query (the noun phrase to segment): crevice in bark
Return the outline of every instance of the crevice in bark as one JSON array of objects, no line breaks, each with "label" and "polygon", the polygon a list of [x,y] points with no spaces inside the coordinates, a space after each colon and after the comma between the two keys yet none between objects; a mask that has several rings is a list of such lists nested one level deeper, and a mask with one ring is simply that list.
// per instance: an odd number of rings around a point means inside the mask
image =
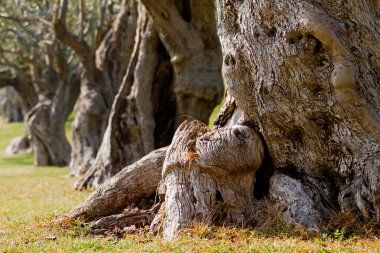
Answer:
[{"label": "crevice in bark", "polygon": [[267,145],[264,140],[260,132],[256,131],[262,141],[264,148],[264,155],[263,160],[261,165],[257,170],[255,176],[254,194],[255,198],[260,200],[261,199],[269,195],[270,181],[270,179],[274,172],[274,167]]}]

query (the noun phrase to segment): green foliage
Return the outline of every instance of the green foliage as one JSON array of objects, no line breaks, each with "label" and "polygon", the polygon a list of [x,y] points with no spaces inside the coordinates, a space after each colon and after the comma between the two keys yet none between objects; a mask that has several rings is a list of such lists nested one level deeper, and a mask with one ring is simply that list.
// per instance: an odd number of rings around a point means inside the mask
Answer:
[{"label": "green foliage", "polygon": [[333,236],[335,239],[342,240],[346,238],[347,234],[346,228],[344,227],[340,228],[342,229],[337,229],[333,232]]},{"label": "green foliage", "polygon": [[41,54],[47,44],[52,44],[55,37],[50,27],[39,20],[47,20],[51,19],[53,11],[52,7],[49,3],[49,1],[33,1],[29,0],[23,1],[3,0],[0,6],[0,35],[2,39],[0,52],[2,57],[0,63],[5,66],[12,64],[17,68],[27,68],[30,63],[30,56],[33,52],[37,54]]}]

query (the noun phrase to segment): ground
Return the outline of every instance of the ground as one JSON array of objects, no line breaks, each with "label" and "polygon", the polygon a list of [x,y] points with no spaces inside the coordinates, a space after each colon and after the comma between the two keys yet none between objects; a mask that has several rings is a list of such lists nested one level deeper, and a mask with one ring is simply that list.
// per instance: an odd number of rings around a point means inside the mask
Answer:
[{"label": "ground", "polygon": [[346,235],[344,227],[337,227],[332,233],[319,236],[311,236],[304,233],[297,233],[289,229],[278,229],[274,220],[266,229],[256,230],[223,227],[219,228],[207,227],[197,224],[194,229],[185,232],[172,242],[163,242],[160,238],[149,235],[126,235],[122,238],[93,236],[87,226],[78,222],[71,223],[69,228],[56,227],[52,221],[60,215],[68,211],[84,200],[91,193],[87,191],[78,192],[73,190],[72,186],[75,179],[66,177],[69,172],[67,168],[45,167],[35,167],[31,166],[33,159],[32,155],[21,155],[6,157],[3,152],[6,146],[12,138],[22,134],[24,126],[20,123],[5,124],[0,121],[0,252],[163,252],[380,252],[380,240],[374,236],[360,236]]}]

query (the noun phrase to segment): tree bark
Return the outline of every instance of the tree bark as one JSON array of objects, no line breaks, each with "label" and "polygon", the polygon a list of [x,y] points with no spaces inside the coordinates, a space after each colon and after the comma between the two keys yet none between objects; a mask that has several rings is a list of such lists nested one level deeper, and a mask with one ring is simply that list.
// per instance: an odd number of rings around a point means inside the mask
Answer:
[{"label": "tree bark", "polygon": [[288,222],[300,224],[310,229],[319,229],[330,213],[340,209],[353,211],[364,219],[380,218],[379,164],[380,126],[379,116],[380,102],[377,98],[380,92],[379,79],[379,52],[380,47],[379,18],[379,6],[370,1],[273,1],[269,2],[259,0],[234,2],[219,0],[218,9],[221,25],[219,30],[224,58],[223,71],[229,93],[236,101],[237,106],[248,115],[248,121],[260,131],[269,150],[269,154],[276,171],[270,182],[270,196],[285,207],[284,217]]},{"label": "tree bark", "polygon": [[67,119],[73,108],[79,93],[79,82],[73,79],[65,81],[59,85],[53,98],[51,99],[39,102],[33,109],[28,112],[27,117],[27,123],[32,139],[33,148],[35,156],[35,160],[34,164],[37,166],[67,166],[70,162],[70,158],[71,148],[65,134],[65,124]]},{"label": "tree bark", "polygon": [[[103,142],[97,157],[91,168],[76,185],[77,190],[89,187],[95,188],[118,172],[123,167],[134,162],[152,150],[169,144],[174,132],[175,127],[188,117],[198,119],[206,123],[213,108],[221,99],[223,87],[220,70],[221,58],[220,46],[216,34],[216,25],[213,20],[208,24],[203,23],[205,13],[214,13],[214,8],[213,4],[201,3],[192,5],[189,9],[166,2],[162,4],[152,3],[146,1],[145,6],[152,16],[152,20],[148,17],[144,8],[140,5],[139,12],[139,26],[135,42],[138,47],[136,53],[138,58],[135,64],[130,64],[124,80],[131,83],[124,83],[113,106],[111,117]],[[172,27],[156,13],[162,8],[178,21]],[[186,44],[178,46],[176,41],[179,35]],[[170,56],[170,64],[167,54],[162,48],[162,43]],[[191,19],[186,23],[186,15],[191,15]],[[188,1],[182,1],[182,5],[188,5]],[[171,101],[175,96],[175,105]],[[156,28],[160,37],[157,37]],[[172,77],[172,67],[174,72]]]},{"label": "tree bark", "polygon": [[106,183],[102,185],[93,192],[86,201],[74,209],[61,219],[75,219],[80,218],[86,221],[94,221],[103,217],[116,214],[124,209],[129,205],[140,202],[140,200],[147,199],[154,197],[157,188],[161,179],[162,166],[166,155],[167,148],[162,148],[153,151],[138,161],[131,165],[126,167]]},{"label": "tree bark", "polygon": [[[5,87],[10,86],[15,88],[21,98],[23,110],[23,118],[26,119],[26,114],[38,101],[37,94],[30,77],[24,70],[19,70],[15,76],[9,71],[0,71],[0,87]],[[6,149],[6,154],[10,155],[20,153],[30,153],[32,150],[31,145],[31,141],[29,131],[27,124],[25,124],[25,132],[23,136],[18,137],[14,138]]]},{"label": "tree bark", "polygon": [[[96,188],[118,172],[124,167],[138,160],[146,154],[155,149],[156,142],[161,146],[170,144],[166,136],[172,136],[174,111],[169,108],[174,107],[170,101],[171,97],[167,95],[171,93],[171,87],[170,82],[172,78],[172,71],[168,55],[160,42],[152,21],[141,4],[139,10],[138,26],[136,34],[134,54],[131,59],[122,85],[114,102],[107,129],[105,132],[101,146],[97,156],[87,173],[76,183],[76,189],[82,189],[88,187]],[[156,120],[164,126],[161,133],[155,138],[154,131]],[[153,104],[160,108],[166,106],[166,112],[159,110],[153,111]]]},{"label": "tree bark", "polygon": [[[192,226],[193,220],[215,225],[219,216],[228,221],[239,224],[256,223],[257,214],[264,203],[261,199],[266,196],[279,206],[284,221],[311,231],[320,231],[324,223],[332,214],[341,210],[353,212],[364,221],[373,220],[380,222],[380,170],[379,166],[380,132],[379,112],[380,108],[379,61],[380,43],[379,20],[380,6],[371,1],[340,1],[318,0],[308,1],[252,0],[240,1],[218,0],[219,35],[221,40],[223,55],[223,72],[228,89],[226,102],[219,115],[212,130],[197,121],[184,122],[178,129],[166,153],[162,168],[162,179],[158,190],[161,206],[152,222],[151,229],[157,232],[157,227],[163,227],[163,237],[170,240],[180,229]],[[164,27],[167,37],[172,31],[169,25],[160,19],[158,13],[169,21],[181,24],[167,2],[155,3],[143,0],[152,15],[154,21]],[[175,48],[177,44],[186,43],[178,37],[171,45]],[[107,191],[115,192],[117,186],[107,184]],[[129,187],[131,193],[140,190],[136,184]],[[82,218],[95,220],[81,210]],[[109,202],[95,207],[103,211]],[[99,200],[106,195],[97,190]],[[218,209],[218,201],[227,209]]]},{"label": "tree bark", "polygon": [[23,112],[22,101],[19,95],[15,90],[13,87],[6,87],[1,89],[0,90],[0,114],[2,115],[3,121],[8,122],[22,122],[23,120]]},{"label": "tree bark", "polygon": [[32,142],[35,158],[34,164],[37,166],[67,166],[70,161],[70,156],[71,148],[65,134],[65,124],[68,117],[72,110],[79,94],[79,82],[76,73],[70,73],[69,65],[65,53],[65,49],[62,44],[57,43],[57,45],[46,47],[45,63],[41,65],[41,61],[36,54],[32,54],[32,81],[38,94],[39,102],[26,114],[26,122]]},{"label": "tree bark", "polygon": [[245,225],[250,222],[253,217],[251,213],[255,208],[253,189],[256,171],[261,165],[264,154],[264,148],[258,135],[251,128],[244,126],[223,127],[211,130],[197,120],[183,123],[178,129],[168,150],[163,167],[163,184],[166,188],[165,199],[165,208],[166,214],[163,220],[163,239],[171,239],[180,229],[191,227],[195,220],[212,226],[218,215],[218,202],[223,203],[227,211],[225,221]]},{"label": "tree bark", "polygon": [[117,15],[110,29],[99,45],[95,44],[90,48],[84,41],[75,40],[75,36],[70,40],[69,33],[65,30],[61,31],[62,23],[57,22],[56,29],[57,36],[71,46],[81,58],[82,65],[80,97],[75,107],[75,118],[72,125],[73,141],[73,149],[71,159],[70,167],[72,171],[71,174],[76,176],[83,175],[90,167],[98,152],[104,132],[106,128],[109,115],[114,98],[121,84],[121,81],[129,61],[133,48],[137,14],[135,3],[133,0],[128,0]]},{"label": "tree bark", "polygon": [[174,71],[174,75],[173,86],[176,99],[176,111],[175,126],[177,127],[188,117],[196,119],[206,123],[214,107],[220,102],[223,92],[223,82],[220,70],[222,58],[221,57],[220,45],[216,31],[215,5],[212,1],[189,1],[187,0],[174,2],[170,0],[161,1],[145,0],[141,0],[152,17],[159,35],[170,56]]}]

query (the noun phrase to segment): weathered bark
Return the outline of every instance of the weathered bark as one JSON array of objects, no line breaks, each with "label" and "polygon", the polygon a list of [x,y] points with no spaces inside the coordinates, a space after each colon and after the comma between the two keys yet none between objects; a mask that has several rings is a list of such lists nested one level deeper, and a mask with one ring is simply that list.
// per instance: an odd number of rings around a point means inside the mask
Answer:
[{"label": "weathered bark", "polygon": [[[135,49],[130,61],[123,83],[114,102],[107,129],[104,135],[100,149],[96,158],[87,172],[76,184],[76,189],[82,189],[88,187],[96,188],[118,172],[124,167],[140,159],[140,158],[154,149],[156,143],[162,144],[159,147],[169,144],[169,141],[164,139],[167,135],[171,136],[173,131],[172,125],[174,114],[174,110],[169,109],[171,105],[170,97],[166,96],[170,91],[171,86],[170,84],[172,72],[168,56],[163,49],[153,25],[152,21],[147,14],[143,6],[140,4],[137,33],[135,41]],[[156,120],[160,123],[167,127],[155,138],[154,131]],[[167,112],[163,113],[159,110],[153,111],[153,103],[159,108],[166,106]],[[164,95],[156,94],[159,92]]]},{"label": "weathered bark", "polygon": [[[339,210],[353,211],[362,220],[376,219],[380,221],[380,181],[379,154],[380,144],[379,97],[380,93],[379,64],[380,41],[379,20],[380,6],[372,1],[341,1],[319,0],[308,1],[252,0],[240,1],[218,0],[219,33],[224,57],[223,71],[228,89],[226,102],[216,122],[216,128],[212,130],[198,122],[185,122],[178,129],[166,154],[159,191],[161,207],[151,225],[153,230],[162,225],[164,238],[169,239],[181,229],[192,225],[192,221],[196,220],[208,224],[214,223],[217,214],[213,211],[219,200],[228,207],[224,219],[243,225],[251,219],[262,204],[261,197],[268,196],[279,206],[285,221],[312,231],[320,231],[325,220]],[[171,22],[178,21],[162,3],[149,2],[151,10],[157,10]],[[135,185],[130,185],[130,192],[138,191]],[[151,11],[154,21],[161,20]],[[93,220],[83,212],[82,218]],[[105,210],[106,205],[97,208]],[[106,188],[113,193],[117,190]]]},{"label": "weathered bark", "polygon": [[65,134],[65,123],[74,106],[77,97],[79,93],[79,83],[74,80],[70,80],[69,83],[64,83],[60,84],[54,96],[51,100],[40,101],[33,109],[28,112],[27,117],[27,123],[32,139],[33,148],[35,156],[35,160],[34,164],[37,166],[46,166],[50,165],[57,166],[67,166],[70,162],[70,158],[71,148]]},{"label": "weathered bark", "polygon": [[253,192],[256,171],[261,165],[264,154],[264,148],[258,135],[249,127],[238,125],[210,130],[204,125],[196,121],[183,123],[178,129],[168,150],[163,167],[163,183],[166,187],[165,200],[165,209],[166,213],[163,223],[163,235],[165,239],[170,239],[181,229],[192,226],[194,220],[210,225],[214,223],[218,213],[217,207],[218,201],[224,204],[227,211],[225,220],[234,223],[244,225],[252,221],[252,213],[255,208]]},{"label": "weathered bark", "polygon": [[[138,46],[136,64],[130,64],[124,81],[129,83],[124,83],[113,106],[110,122],[97,157],[91,167],[82,179],[77,183],[76,188],[97,187],[125,166],[132,163],[155,148],[168,145],[170,140],[174,133],[174,126],[179,124],[187,117],[195,118],[207,123],[210,114],[214,106],[220,101],[223,88],[220,70],[221,58],[220,47],[216,33],[216,25],[214,19],[207,23],[203,22],[206,15],[214,12],[214,5],[205,2],[194,4],[189,9],[167,2],[158,4],[147,1],[146,6],[151,15],[161,39],[159,39],[152,22],[147,16],[143,7],[139,8],[139,28],[135,42]],[[176,20],[170,28],[167,20],[163,20],[157,13],[161,8],[170,13],[171,18]],[[171,67],[166,52],[163,52],[162,43],[170,54]],[[178,44],[177,39],[181,39],[185,44]],[[192,15],[190,19],[185,21],[188,15]],[[175,96],[175,106],[171,101]],[[171,68],[175,70],[173,78]],[[189,2],[182,1],[184,6]]]},{"label": "weathered bark", "polygon": [[86,221],[93,221],[106,216],[117,214],[128,206],[139,202],[140,200],[153,198],[157,188],[161,179],[162,166],[166,155],[167,148],[162,148],[153,151],[138,161],[131,165],[126,167],[106,183],[102,185],[95,191],[94,191],[86,201],[71,211],[65,218],[73,219],[80,218]]},{"label": "weathered bark", "polygon": [[54,46],[46,48],[45,65],[40,65],[36,55],[32,55],[32,80],[39,97],[39,101],[32,109],[27,112],[26,119],[27,126],[32,142],[35,158],[34,164],[37,166],[46,166],[50,165],[59,166],[67,166],[70,161],[70,156],[71,148],[65,134],[65,124],[67,119],[73,108],[79,94],[79,80],[75,73],[70,73],[69,66],[62,45],[58,44]]},{"label": "weathered bark", "polygon": [[144,4],[154,20],[155,26],[162,41],[170,56],[174,71],[173,87],[176,99],[176,111],[175,126],[177,127],[188,117],[194,118],[206,123],[214,107],[220,102],[223,92],[223,80],[220,72],[221,60],[220,44],[216,32],[215,6],[213,1],[189,1],[185,0],[176,2],[176,4],[169,0],[162,1],[146,0],[140,1]]},{"label": "weathered bark", "polygon": [[0,90],[0,115],[2,115],[3,121],[8,122],[22,122],[23,120],[23,114],[22,101],[19,95],[15,90],[13,87],[6,87],[1,89]]},{"label": "weathered bark", "polygon": [[121,84],[121,81],[129,61],[133,48],[137,14],[135,1],[131,0],[127,0],[112,24],[112,26],[99,45],[95,44],[90,47],[85,42],[74,37],[70,37],[70,33],[64,29],[63,21],[56,22],[56,32],[58,37],[72,47],[80,57],[82,62],[81,85],[80,97],[75,107],[75,118],[72,125],[73,139],[73,148],[70,166],[72,175],[82,175],[90,168],[91,164],[96,156],[102,140],[104,132],[106,128],[109,115],[114,98]]},{"label": "weathered bark", "polygon": [[218,1],[218,10],[221,22],[220,35],[224,59],[223,71],[230,95],[236,100],[236,105],[248,115],[248,121],[259,129],[268,148],[271,159],[277,172],[270,182],[270,195],[285,207],[285,220],[302,225],[310,229],[320,229],[322,222],[332,211],[341,209],[353,211],[365,219],[376,218],[380,221],[380,173],[379,166],[380,130],[379,111],[380,107],[379,64],[380,41],[379,24],[379,6],[372,1],[266,1],[256,0],[254,1]]},{"label": "weathered bark", "polygon": [[[9,71],[0,71],[0,87],[5,87],[10,86],[15,88],[21,98],[23,110],[23,118],[26,119],[26,114],[38,101],[37,94],[30,77],[24,70],[18,70],[16,77]],[[23,136],[14,138],[6,149],[6,153],[9,155],[20,153],[30,153],[32,150],[31,145],[31,141],[29,131],[27,124],[25,124],[25,132]]]}]

